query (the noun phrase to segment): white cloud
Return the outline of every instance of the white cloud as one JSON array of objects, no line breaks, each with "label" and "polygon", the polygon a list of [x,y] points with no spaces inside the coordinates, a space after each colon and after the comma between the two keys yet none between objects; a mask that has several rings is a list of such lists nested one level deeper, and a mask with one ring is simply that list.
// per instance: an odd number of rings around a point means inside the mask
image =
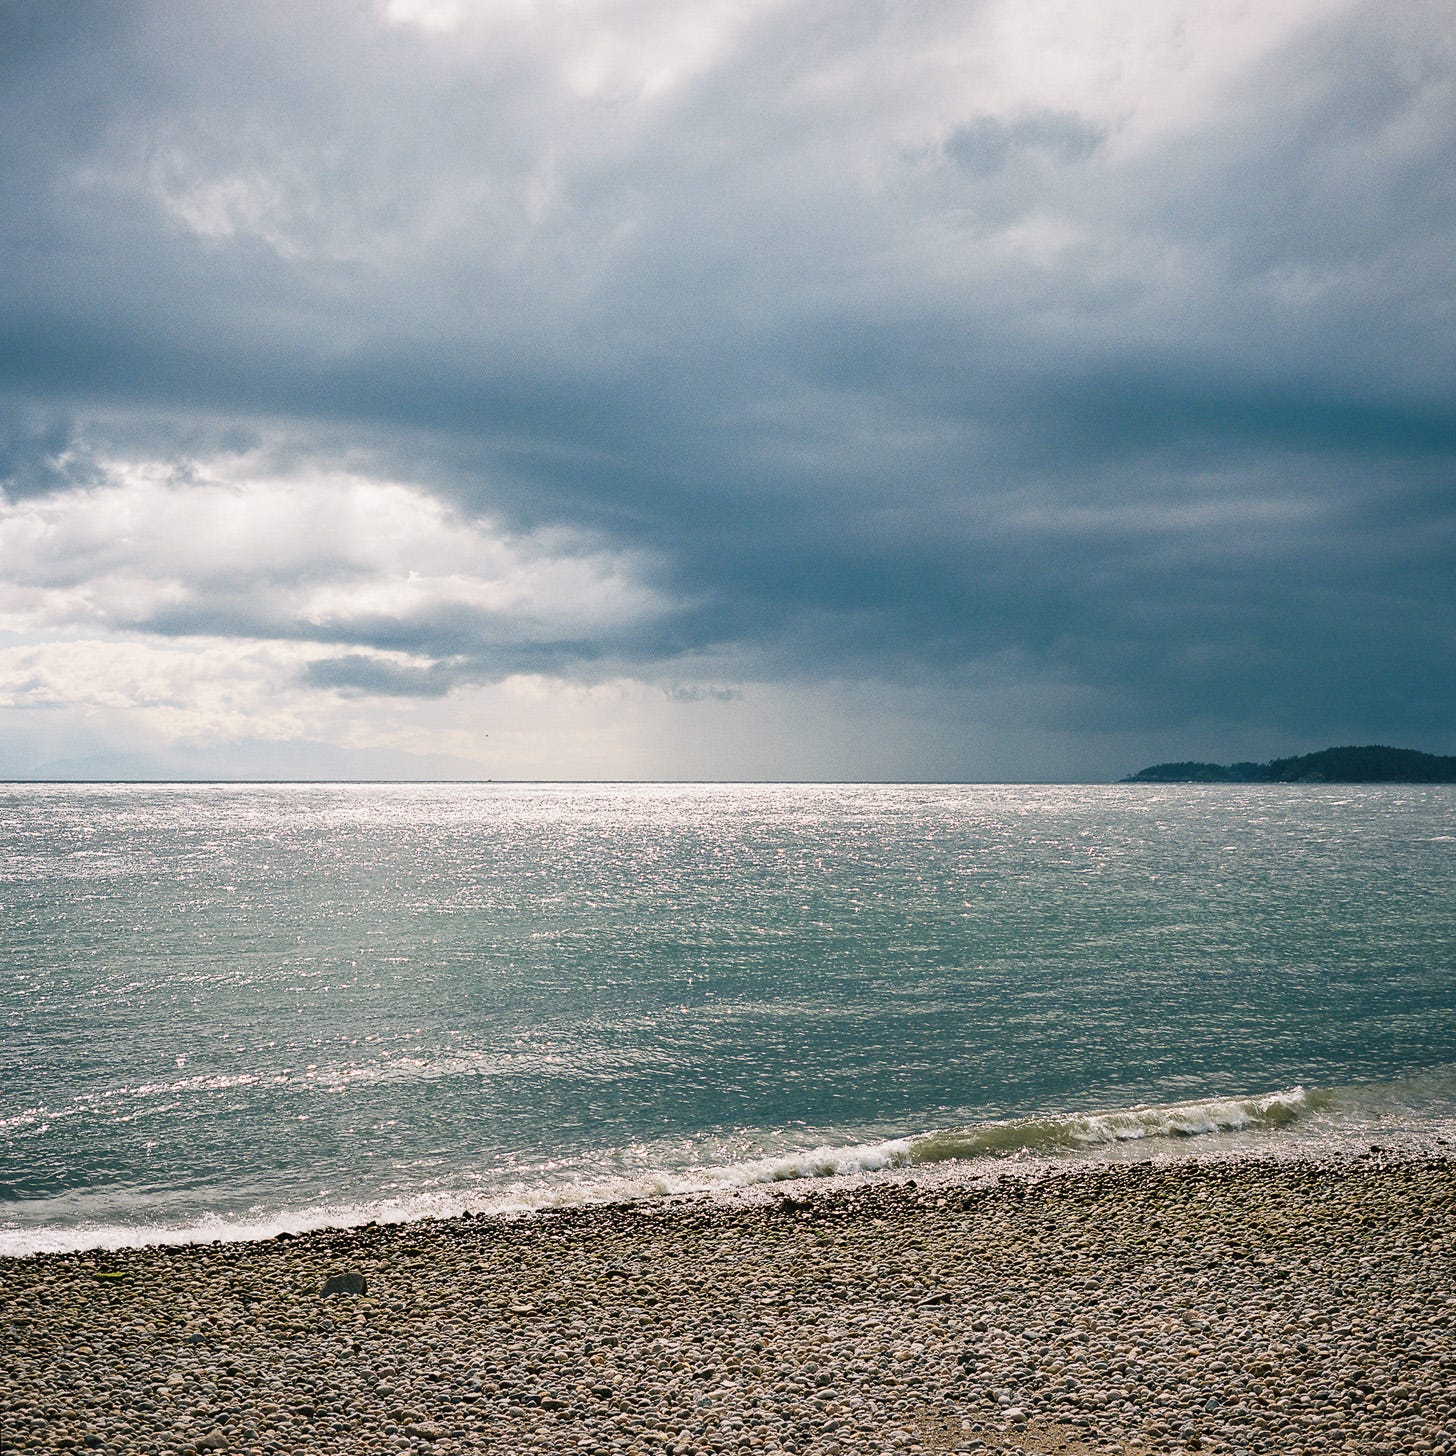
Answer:
[{"label": "white cloud", "polygon": [[386,24],[413,28],[428,36],[445,38],[458,47],[464,35],[483,45],[507,39],[549,57],[572,93],[587,97],[654,99],[711,69],[733,53],[734,42],[765,15],[785,8],[785,0],[697,0],[689,5],[677,0],[384,0],[379,12]]},{"label": "white cloud", "polygon": [[132,734],[167,741],[210,742],[248,736],[285,740],[302,736],[307,725],[295,695],[280,691],[308,652],[294,647],[207,640],[184,645],[112,638],[76,638],[0,648],[0,708],[66,708],[73,717],[125,717]]},{"label": "white cloud", "polygon": [[75,628],[141,629],[165,613],[169,632],[183,631],[189,612],[202,619],[222,608],[255,634],[338,641],[367,625],[455,621],[463,637],[484,633],[493,640],[528,642],[598,636],[652,619],[667,605],[644,579],[645,561],[625,553],[604,551],[563,530],[511,535],[462,515],[413,486],[322,469],[286,477],[256,478],[255,462],[245,457],[193,468],[183,480],[158,463],[111,462],[106,485],[0,504],[0,627],[13,632]]},{"label": "white cloud", "polygon": [[[0,772],[27,772],[31,763],[8,761],[7,741],[26,717],[44,725],[43,740],[56,744],[97,738],[166,764],[175,749],[188,751],[187,772],[228,761],[207,756],[236,743],[335,744],[346,753],[400,754],[398,773],[414,774],[410,760],[448,762],[453,773],[496,778],[625,778],[764,777],[788,767],[795,776],[847,773],[870,728],[831,693],[764,688],[745,694],[672,694],[623,676],[589,684],[523,673],[493,684],[466,685],[446,700],[341,699],[303,686],[298,669],[319,654],[311,645],[200,639],[184,643],[111,638],[65,640],[0,647]],[[378,662],[408,663],[400,654],[370,653]],[[32,750],[32,762],[54,757],[54,748]],[[867,717],[883,715],[884,703],[873,703]]]},{"label": "white cloud", "polygon": [[[370,692],[368,676],[345,697],[308,678],[310,666],[345,659],[381,675],[418,676],[452,660],[430,649],[437,638],[474,653],[562,641],[592,643],[652,621],[668,605],[645,580],[645,559],[596,547],[582,536],[557,529],[513,534],[464,515],[414,486],[332,468],[279,474],[254,454],[196,462],[180,475],[161,461],[111,459],[101,466],[105,484],[0,503],[0,628],[12,641],[0,650],[0,709],[48,724],[42,737],[59,743],[95,737],[130,744],[166,763],[170,744],[203,750],[228,742],[331,743],[350,751],[386,751],[454,764],[452,771],[490,773],[491,761],[483,756],[493,704],[521,702],[517,688],[467,687],[452,702]],[[563,751],[576,752],[598,717],[580,712],[592,691],[543,676],[525,697],[545,700]],[[543,771],[550,732],[521,727],[511,762]],[[423,646],[389,651],[370,640],[390,637]]]}]

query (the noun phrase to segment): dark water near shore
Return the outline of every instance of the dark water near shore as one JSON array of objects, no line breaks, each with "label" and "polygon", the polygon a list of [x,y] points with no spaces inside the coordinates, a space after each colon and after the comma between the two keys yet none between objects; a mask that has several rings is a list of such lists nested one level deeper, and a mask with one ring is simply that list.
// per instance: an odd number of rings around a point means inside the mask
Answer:
[{"label": "dark water near shore", "polygon": [[1413,1128],[1449,1133],[1456,1110],[1456,795],[1452,787],[312,786],[4,785],[0,800],[0,1253],[164,1237],[196,1238],[476,1208],[519,1208],[955,1159],[1116,1155],[1247,1142],[1330,1146]]}]

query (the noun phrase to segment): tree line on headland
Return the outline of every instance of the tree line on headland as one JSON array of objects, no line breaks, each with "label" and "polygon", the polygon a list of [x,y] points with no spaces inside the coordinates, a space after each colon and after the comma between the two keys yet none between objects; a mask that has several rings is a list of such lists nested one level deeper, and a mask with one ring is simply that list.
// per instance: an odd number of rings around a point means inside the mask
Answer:
[{"label": "tree line on headland", "polygon": [[1147,767],[1121,780],[1125,783],[1456,783],[1456,757],[1374,745],[1329,748],[1318,752],[1261,763],[1241,762],[1228,765],[1191,761],[1163,763]]}]

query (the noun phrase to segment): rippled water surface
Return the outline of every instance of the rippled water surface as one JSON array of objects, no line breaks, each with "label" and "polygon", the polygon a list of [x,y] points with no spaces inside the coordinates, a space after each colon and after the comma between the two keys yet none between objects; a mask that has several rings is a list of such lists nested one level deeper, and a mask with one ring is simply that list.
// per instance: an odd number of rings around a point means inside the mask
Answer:
[{"label": "rippled water surface", "polygon": [[1456,1101],[1456,792],[1449,788],[303,785],[286,786],[14,785],[0,787],[0,1252],[144,1236],[191,1236],[457,1208],[526,1206],[613,1191],[639,1193],[942,1157],[1007,1156],[1141,1140],[1325,1127],[1357,1103],[1362,1115],[1449,1115]]}]

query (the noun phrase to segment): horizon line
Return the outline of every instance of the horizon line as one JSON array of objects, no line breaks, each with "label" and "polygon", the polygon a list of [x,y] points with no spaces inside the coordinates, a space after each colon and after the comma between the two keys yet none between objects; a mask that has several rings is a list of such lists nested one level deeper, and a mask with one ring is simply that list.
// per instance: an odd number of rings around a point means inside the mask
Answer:
[{"label": "horizon line", "polygon": [[1122,779],[982,779],[716,778],[360,778],[168,778],[0,777],[0,786],[32,784],[147,785],[243,785],[266,786],[307,785],[573,785],[692,785],[955,786],[1081,786],[1125,783]]}]

